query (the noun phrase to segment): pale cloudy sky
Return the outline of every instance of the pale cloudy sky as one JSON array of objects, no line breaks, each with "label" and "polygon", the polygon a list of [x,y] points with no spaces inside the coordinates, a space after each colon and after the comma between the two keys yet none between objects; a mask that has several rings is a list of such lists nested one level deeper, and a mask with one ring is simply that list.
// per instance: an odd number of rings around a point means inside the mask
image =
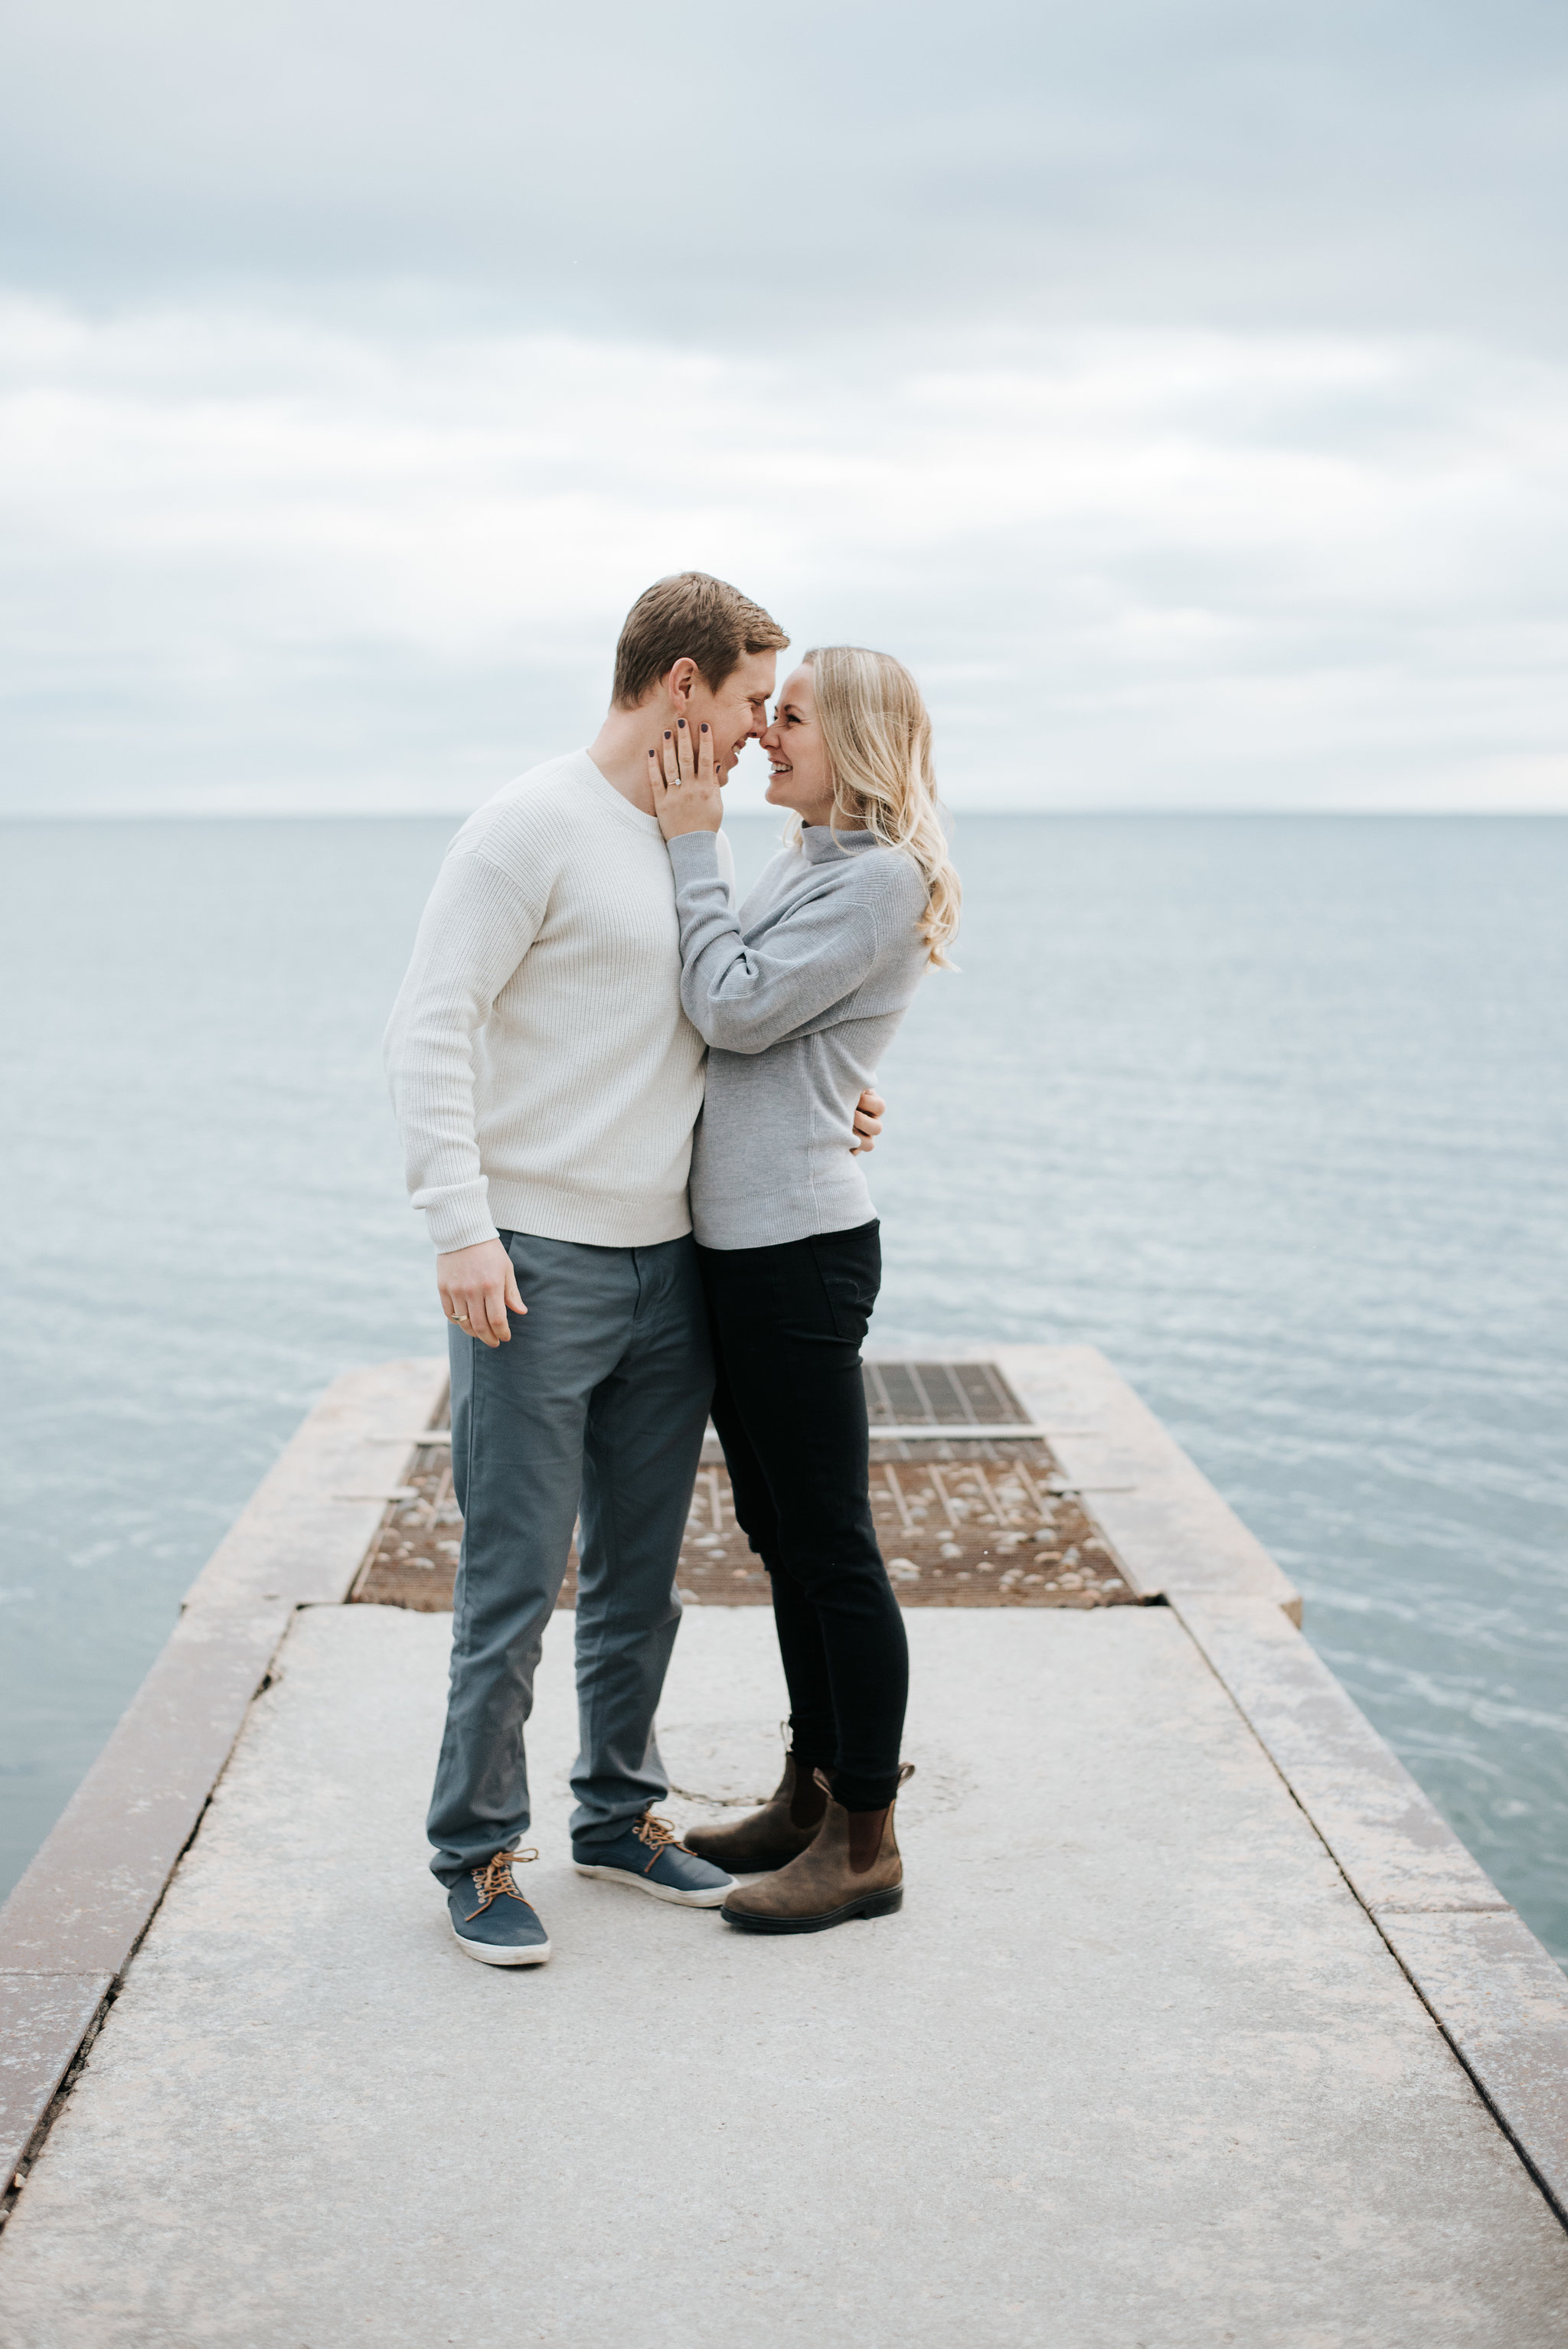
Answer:
[{"label": "pale cloudy sky", "polygon": [[4,810],[463,809],[530,761],[584,739],[597,721],[619,617],[651,576],[693,564],[737,579],[804,643],[848,637],[900,651],[928,684],[949,797],[966,806],[1568,808],[1568,321],[1564,316],[1568,13],[1516,0],[1362,0],[1305,10],[1264,0],[800,6],[779,17],[700,0],[551,12],[522,0],[264,0],[222,11],[184,0],[12,0],[0,42],[0,585],[5,608]]}]

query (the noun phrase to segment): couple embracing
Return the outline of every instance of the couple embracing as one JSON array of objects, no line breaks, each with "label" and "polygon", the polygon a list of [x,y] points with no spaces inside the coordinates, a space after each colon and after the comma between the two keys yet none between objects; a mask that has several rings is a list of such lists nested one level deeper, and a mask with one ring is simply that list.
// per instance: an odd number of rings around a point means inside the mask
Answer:
[{"label": "couple embracing", "polygon": [[[903,1876],[893,1826],[908,1674],[903,1625],[873,1533],[860,1349],[880,1286],[879,1231],[859,1160],[881,1127],[872,1078],[927,965],[944,960],[960,901],[936,805],[928,719],[913,678],[891,657],[847,647],[809,652],[768,709],[786,635],[764,610],[716,578],[689,573],[658,582],[634,605],[618,645],[611,709],[595,740],[501,789],[459,832],[437,880],[387,1032],[387,1065],[415,1206],[426,1213],[450,1338],[453,1485],[464,1517],[448,1713],[428,1826],[454,1933],[467,1953],[489,1964],[533,1965],[551,1954],[546,1927],[516,1879],[531,1815],[523,1736],[542,1639],[580,1525],[575,1645],[581,1750],[573,1773],[572,1851],[579,1872],[769,1932],[810,1931],[899,1907]],[[675,1574],[709,1412],[729,1467],[737,1520],[768,1570],[791,1714],[783,1779],[767,1806],[740,1822],[676,1836],[653,1807],[668,1795],[654,1722],[681,1613]],[[771,764],[767,798],[796,817],[793,836],[738,908],[720,792],[746,741],[758,737]]]}]

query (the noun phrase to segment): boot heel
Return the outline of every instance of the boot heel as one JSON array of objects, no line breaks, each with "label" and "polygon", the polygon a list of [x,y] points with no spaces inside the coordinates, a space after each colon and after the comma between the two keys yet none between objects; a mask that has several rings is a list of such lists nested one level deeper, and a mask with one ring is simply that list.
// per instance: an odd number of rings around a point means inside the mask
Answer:
[{"label": "boot heel", "polygon": [[895,1913],[901,1909],[903,1897],[903,1889],[901,1885],[872,1897],[859,1909],[858,1915],[862,1921]]}]

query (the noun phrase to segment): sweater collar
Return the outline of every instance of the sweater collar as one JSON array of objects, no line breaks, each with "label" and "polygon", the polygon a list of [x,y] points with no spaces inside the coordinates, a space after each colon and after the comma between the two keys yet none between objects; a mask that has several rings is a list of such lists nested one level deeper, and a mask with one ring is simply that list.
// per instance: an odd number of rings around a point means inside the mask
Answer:
[{"label": "sweater collar", "polygon": [[814,864],[830,862],[847,854],[851,854],[877,847],[881,844],[874,833],[869,831],[835,833],[830,826],[813,826],[803,827],[800,838],[800,849],[807,862]]},{"label": "sweater collar", "polygon": [[603,775],[585,748],[574,754],[583,781],[608,809],[618,812],[621,818],[648,835],[663,839],[655,816],[637,808]]}]

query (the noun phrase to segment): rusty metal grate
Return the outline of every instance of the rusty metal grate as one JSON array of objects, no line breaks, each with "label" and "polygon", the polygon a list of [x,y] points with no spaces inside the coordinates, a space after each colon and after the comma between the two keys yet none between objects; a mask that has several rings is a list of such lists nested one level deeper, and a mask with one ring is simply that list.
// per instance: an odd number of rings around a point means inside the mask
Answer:
[{"label": "rusty metal grate", "polygon": [[[906,1606],[1098,1606],[1136,1603],[1090,1516],[995,1364],[881,1361],[864,1365],[869,1417],[882,1437],[873,1447],[871,1495],[876,1529],[901,1600]],[[411,1475],[408,1495],[392,1507],[353,1595],[359,1600],[429,1609],[449,1609],[460,1530],[442,1430],[431,1430],[433,1440]],[[677,1577],[688,1603],[769,1604],[769,1579],[737,1524],[727,1471],[710,1430],[694,1494]],[[900,1439],[892,1431],[912,1426],[954,1433]],[[575,1552],[560,1603],[575,1602]],[[1010,1425],[1022,1431],[1016,1439],[999,1433]]]}]

